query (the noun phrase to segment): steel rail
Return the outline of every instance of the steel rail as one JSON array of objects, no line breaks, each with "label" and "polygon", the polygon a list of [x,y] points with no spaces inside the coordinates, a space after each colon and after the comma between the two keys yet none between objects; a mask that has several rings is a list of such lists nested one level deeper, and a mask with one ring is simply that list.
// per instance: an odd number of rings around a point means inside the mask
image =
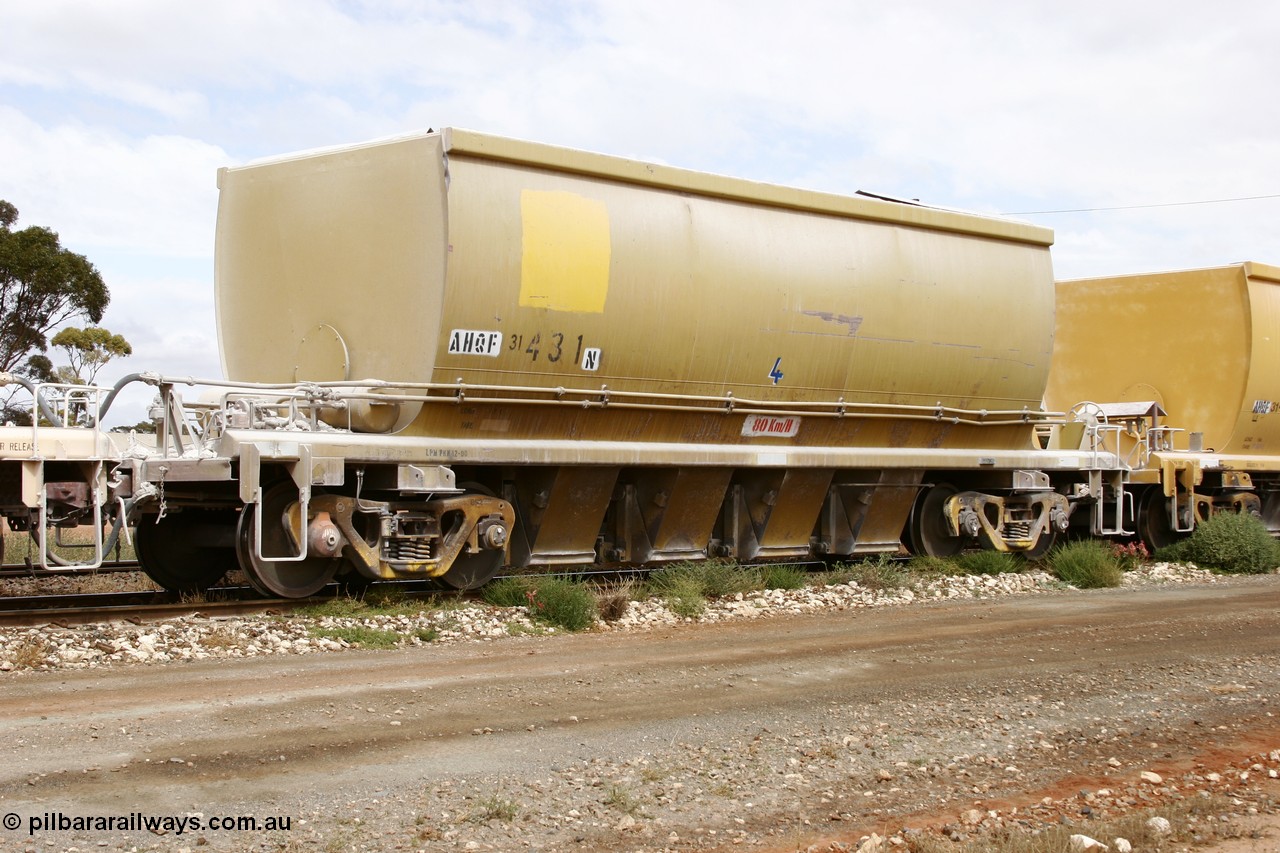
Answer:
[{"label": "steel rail", "polygon": [[[68,627],[113,621],[152,622],[187,616],[233,616],[299,608],[345,597],[363,598],[376,591],[391,592],[412,599],[443,595],[462,600],[483,600],[483,590],[461,591],[446,588],[431,580],[377,581],[354,594],[348,585],[332,583],[316,596],[297,599],[262,598],[249,586],[214,587],[202,596],[182,596],[166,591],[147,591],[57,594],[30,596],[0,596],[0,627],[31,627],[49,625]],[[493,581],[516,578],[577,577],[601,585],[644,577],[658,569],[646,567],[532,572],[496,576]],[[826,564],[812,560],[745,564],[752,569],[786,564],[809,567]]]},{"label": "steel rail", "polygon": [[35,565],[28,566],[24,564],[0,564],[0,579],[15,578],[27,578],[37,580],[51,579],[57,577],[89,576],[99,574],[110,574],[143,571],[137,560],[105,561],[101,566],[92,569],[71,567],[54,572],[43,569]]}]

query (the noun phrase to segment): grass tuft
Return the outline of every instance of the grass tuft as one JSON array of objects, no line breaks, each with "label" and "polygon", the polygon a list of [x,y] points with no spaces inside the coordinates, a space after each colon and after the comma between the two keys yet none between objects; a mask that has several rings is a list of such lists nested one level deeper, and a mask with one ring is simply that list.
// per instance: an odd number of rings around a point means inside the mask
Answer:
[{"label": "grass tuft", "polygon": [[467,820],[474,823],[484,823],[494,820],[509,822],[513,820],[519,812],[519,806],[512,800],[500,797],[494,794],[477,801],[476,806],[469,812]]},{"label": "grass tuft", "polygon": [[370,606],[362,600],[348,597],[330,599],[326,601],[297,608],[294,612],[300,615],[312,617],[324,617],[347,618],[359,617],[369,615]]},{"label": "grass tuft", "polygon": [[667,605],[674,613],[685,618],[695,618],[705,611],[707,599],[760,590],[764,584],[762,571],[756,567],[743,566],[727,560],[710,560],[703,562],[680,562],[661,568],[650,575],[647,584],[647,591],[664,599]]},{"label": "grass tuft", "polygon": [[1120,561],[1113,552],[1109,543],[1096,540],[1076,540],[1057,547],[1048,554],[1048,561],[1054,575],[1066,583],[1080,589],[1088,589],[1120,586],[1123,574]]},{"label": "grass tuft", "polygon": [[244,643],[244,639],[233,629],[223,626],[218,626],[209,631],[200,641],[201,645],[209,649],[230,649],[239,647]]},{"label": "grass tuft", "polygon": [[1010,553],[992,550],[980,550],[959,554],[953,561],[963,575],[996,575],[1008,573],[1018,573],[1024,568],[1025,562]]},{"label": "grass tuft", "polygon": [[591,627],[596,621],[597,613],[595,597],[589,588],[583,583],[563,578],[539,578],[527,596],[530,615],[537,621],[553,625],[569,631],[579,631]]},{"label": "grass tuft", "polygon": [[48,663],[54,649],[50,643],[38,637],[28,636],[16,643],[7,654],[8,659],[17,669],[35,669]]},{"label": "grass tuft", "polygon": [[761,581],[764,589],[773,589],[792,590],[805,588],[809,584],[810,578],[808,571],[804,567],[793,565],[766,565],[761,568]]},{"label": "grass tuft", "polygon": [[659,592],[667,605],[675,614],[684,618],[696,618],[705,611],[707,602],[699,579],[693,576],[681,574],[665,579]]},{"label": "grass tuft", "polygon": [[387,649],[396,648],[400,643],[401,635],[394,631],[370,628],[365,626],[337,627],[327,627],[311,626],[308,631],[311,637],[344,641],[353,646],[372,649]]},{"label": "grass tuft", "polygon": [[486,602],[499,607],[524,606],[534,621],[572,631],[581,631],[594,625],[598,615],[596,596],[585,583],[562,577],[515,577],[502,579],[486,585],[482,594]]},{"label": "grass tuft", "polygon": [[481,591],[482,597],[487,603],[496,607],[514,607],[525,606],[528,602],[526,594],[531,587],[531,583],[529,579],[518,577],[507,577],[487,583]]},{"label": "grass tuft", "polygon": [[634,582],[628,580],[619,584],[607,586],[595,592],[597,612],[601,620],[608,623],[616,622],[624,617],[635,595],[636,589]]},{"label": "grass tuft", "polygon": [[630,815],[635,815],[641,812],[641,801],[627,789],[617,785],[611,785],[602,801],[605,806]]},{"label": "grass tuft", "polygon": [[721,597],[758,590],[761,586],[761,573],[758,568],[740,565],[735,562],[727,560],[709,560],[705,562],[690,565],[692,574],[701,579],[701,590],[703,595],[710,598]]},{"label": "grass tuft", "polygon": [[910,585],[911,580],[900,563],[889,555],[881,554],[873,558],[844,566],[838,566],[837,570],[846,570],[852,575],[851,580],[856,581],[860,587],[875,591],[885,591],[905,588]]}]

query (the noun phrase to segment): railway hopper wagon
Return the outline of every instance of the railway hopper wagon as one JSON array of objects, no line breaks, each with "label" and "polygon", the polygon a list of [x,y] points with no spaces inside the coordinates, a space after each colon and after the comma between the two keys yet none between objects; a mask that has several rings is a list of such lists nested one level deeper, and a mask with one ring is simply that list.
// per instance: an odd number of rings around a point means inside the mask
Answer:
[{"label": "railway hopper wagon", "polygon": [[1261,518],[1273,534],[1280,534],[1280,268],[1258,263],[1238,263],[1213,268],[1063,281],[1057,283],[1057,316],[1053,366],[1046,392],[1047,406],[1075,407],[1074,437],[1084,431],[1094,435],[1082,443],[1114,453],[1128,473],[1097,505],[1108,510],[1107,526],[1129,528],[1153,548],[1168,544],[1216,512],[1246,512]]},{"label": "railway hopper wagon", "polygon": [[[459,589],[479,585],[500,570],[705,559],[794,560],[895,552],[952,553],[967,543],[1040,554],[1080,504],[1097,505],[1106,483],[1125,475],[1114,453],[1072,442],[1042,403],[1053,348],[1054,294],[1048,230],[1015,222],[879,199],[803,191],[458,130],[445,130],[221,169],[216,251],[217,315],[225,379],[197,394],[159,376],[154,448],[138,441],[86,477],[84,504],[137,523],[138,556],[151,576],[174,590],[206,587],[237,563],[263,593],[302,597],[335,578],[437,578]],[[2,505],[10,517],[39,519],[56,484],[30,453]]]}]

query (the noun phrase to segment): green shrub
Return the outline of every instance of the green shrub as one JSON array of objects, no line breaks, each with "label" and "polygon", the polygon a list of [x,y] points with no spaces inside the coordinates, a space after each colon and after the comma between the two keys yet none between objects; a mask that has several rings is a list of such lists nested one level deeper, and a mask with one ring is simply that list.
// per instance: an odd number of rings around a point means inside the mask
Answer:
[{"label": "green shrub", "polygon": [[1152,557],[1158,561],[1171,563],[1190,562],[1190,558],[1186,556],[1186,550],[1187,540],[1183,539],[1166,546],[1157,549]]},{"label": "green shrub", "polygon": [[803,567],[792,565],[766,565],[761,568],[762,584],[765,589],[780,589],[787,590],[804,588],[809,582],[809,574]]},{"label": "green shrub", "polygon": [[1080,589],[1111,587],[1119,586],[1123,575],[1120,562],[1112,551],[1109,543],[1096,540],[1076,540],[1057,547],[1048,555],[1048,562],[1054,574],[1061,580]]},{"label": "green shrub", "polygon": [[1157,549],[1152,557],[1158,561],[1171,563],[1184,562],[1191,562],[1190,558],[1186,556],[1187,544],[1188,540],[1183,539],[1168,545]]},{"label": "green shrub", "polygon": [[1202,567],[1210,567],[1231,573],[1258,574],[1267,572],[1280,565],[1280,545],[1269,533],[1263,523],[1252,515],[1240,513],[1218,513],[1198,525],[1190,537],[1157,552],[1157,559],[1184,562],[1193,562]]},{"label": "green shrub", "polygon": [[569,631],[580,631],[592,626],[597,618],[596,600],[594,594],[584,583],[563,578],[542,577],[536,579],[526,597],[526,606],[532,618],[536,621],[562,628]]},{"label": "green shrub", "polygon": [[488,603],[497,607],[511,607],[524,606],[528,604],[528,592],[533,588],[529,579],[521,577],[509,577],[490,582],[482,588],[482,597]]},{"label": "green shrub", "polygon": [[954,563],[964,575],[995,575],[1007,573],[1016,573],[1022,570],[1026,564],[1009,552],[990,550],[981,550],[963,553],[954,558]]}]

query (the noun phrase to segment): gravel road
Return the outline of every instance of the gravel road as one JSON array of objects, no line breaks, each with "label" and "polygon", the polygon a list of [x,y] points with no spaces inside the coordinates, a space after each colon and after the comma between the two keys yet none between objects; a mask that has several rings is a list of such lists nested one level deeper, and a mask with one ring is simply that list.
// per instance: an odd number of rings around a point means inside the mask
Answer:
[{"label": "gravel road", "polygon": [[[7,674],[0,700],[0,812],[4,812],[3,850],[801,850],[856,849],[873,832],[899,843],[922,831],[964,840],[1006,826],[1072,821],[1082,828],[1119,812],[1212,790],[1237,797],[1242,813],[1280,768],[1280,723],[1275,716],[1280,675],[1280,576],[1214,583],[960,600],[561,636],[528,636],[385,651],[210,660]],[[260,829],[219,830],[208,823],[226,816],[253,816]],[[112,817],[126,826],[56,829],[85,816]],[[173,818],[156,832],[133,828],[140,816]],[[262,829],[267,819],[289,820],[288,829]]]}]

